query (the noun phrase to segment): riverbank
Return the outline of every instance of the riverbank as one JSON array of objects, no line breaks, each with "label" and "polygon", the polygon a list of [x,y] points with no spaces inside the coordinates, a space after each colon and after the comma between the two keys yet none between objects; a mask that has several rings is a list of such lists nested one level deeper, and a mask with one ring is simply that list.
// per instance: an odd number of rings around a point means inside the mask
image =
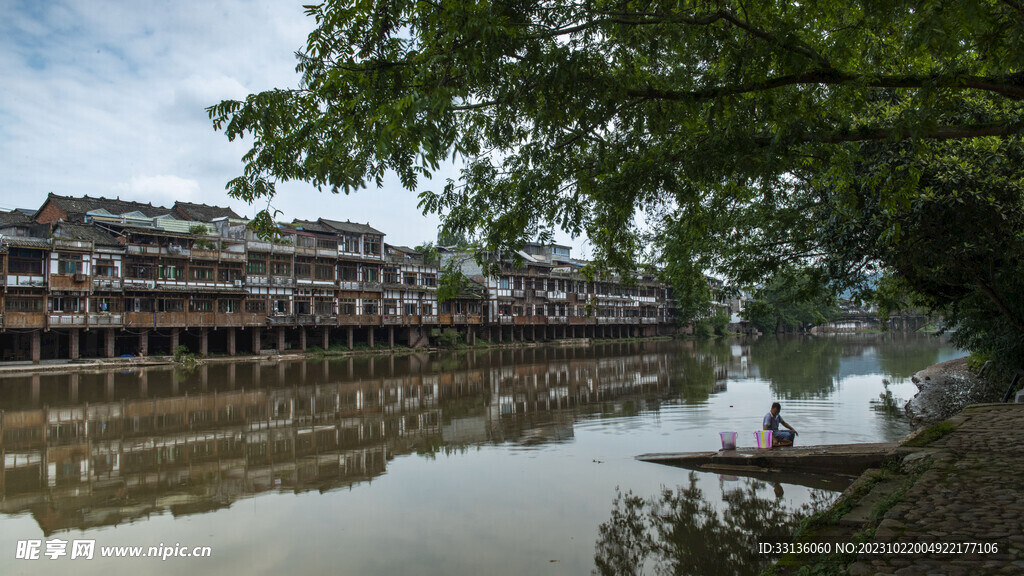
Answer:
[{"label": "riverbank", "polygon": [[304,350],[266,351],[258,355],[215,356],[202,357],[189,355],[186,363],[170,355],[136,356],[72,360],[62,359],[44,360],[37,364],[30,361],[9,361],[0,363],[0,376],[10,375],[73,371],[85,371],[183,365],[193,366],[208,363],[243,362],[269,362],[373,356],[405,356],[413,354],[431,354],[443,352],[458,352],[500,349],[524,349],[551,346],[557,347],[590,346],[597,344],[672,341],[676,338],[660,336],[648,338],[598,339],[571,339],[536,342],[530,341],[498,344],[479,340],[476,345],[461,345],[453,348],[437,347],[410,348],[406,347],[359,347],[349,350],[333,348],[326,350],[314,347]]},{"label": "riverbank", "polygon": [[794,537],[793,546],[827,552],[819,554],[788,553],[764,575],[829,574],[889,574],[912,575],[939,574],[1017,574],[1024,571],[1024,488],[1019,480],[1024,474],[1024,436],[1018,432],[1024,427],[1024,404],[983,404],[970,406],[957,415],[931,427],[920,429],[903,440],[893,459],[883,467],[865,472],[826,512],[808,519]]},{"label": "riverbank", "polygon": [[1006,385],[980,378],[968,365],[968,358],[965,357],[933,365],[915,373],[911,380],[919,387],[919,393],[905,405],[905,411],[912,424],[916,427],[934,424],[955,416],[969,405],[993,402],[998,402],[1005,391]]}]

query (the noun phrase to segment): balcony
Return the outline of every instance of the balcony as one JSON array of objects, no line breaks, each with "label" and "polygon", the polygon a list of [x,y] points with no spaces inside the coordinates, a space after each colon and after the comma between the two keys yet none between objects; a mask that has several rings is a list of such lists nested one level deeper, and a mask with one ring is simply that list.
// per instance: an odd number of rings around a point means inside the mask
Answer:
[{"label": "balcony", "polygon": [[404,322],[404,317],[401,315],[385,315],[383,318],[383,325],[402,325]]},{"label": "balcony", "polygon": [[534,296],[538,298],[547,298],[548,294],[549,293],[545,290],[534,290]]},{"label": "balcony", "polygon": [[591,325],[595,323],[593,317],[583,316],[573,316],[569,318],[569,325]]},{"label": "balcony", "polygon": [[547,325],[547,317],[539,315],[534,315],[532,316],[518,316],[514,317],[514,324],[518,326],[523,325]]},{"label": "balcony", "polygon": [[295,281],[293,277],[279,276],[271,276],[269,284],[273,286],[284,287],[292,287],[295,285]]},{"label": "balcony", "polygon": [[121,291],[122,287],[122,280],[119,278],[100,278],[93,278],[92,284],[94,290]]},{"label": "balcony", "polygon": [[548,291],[547,298],[551,300],[568,300],[566,292],[553,291]]},{"label": "balcony", "polygon": [[70,290],[85,291],[89,289],[89,277],[84,274],[51,274],[49,281],[49,289]]},{"label": "balcony", "polygon": [[245,284],[248,286],[265,286],[269,285],[269,279],[264,276],[245,276]]},{"label": "balcony", "polygon": [[563,325],[568,324],[567,317],[561,316],[548,316],[548,324],[553,325]]},{"label": "balcony", "polygon": [[380,315],[370,315],[365,314],[361,315],[338,315],[338,324],[342,326],[380,326],[382,323]]},{"label": "balcony", "polygon": [[642,324],[656,324],[658,323],[658,319],[656,318],[642,318],[641,321]]},{"label": "balcony", "polygon": [[499,317],[499,325],[514,325],[514,317],[509,315],[503,315]]},{"label": "balcony", "polygon": [[512,294],[514,298],[525,298],[525,291],[520,289],[521,290],[514,290],[513,289]]},{"label": "balcony", "polygon": [[3,326],[7,329],[30,328],[44,328],[46,325],[46,315],[41,312],[5,312],[3,316],[4,321]]},{"label": "balcony", "polygon": [[48,326],[52,327],[67,326],[87,326],[87,314],[72,314],[50,314],[48,317]]},{"label": "balcony", "polygon": [[88,315],[88,326],[121,326],[123,322],[123,318],[121,314],[105,313],[93,313]]},{"label": "balcony", "polygon": [[141,255],[158,256],[168,254],[167,250],[158,245],[148,245],[128,244],[126,247],[126,253],[130,255]]},{"label": "balcony", "polygon": [[220,251],[216,249],[193,248],[191,251],[191,255],[193,259],[210,260],[218,260],[220,255]]},{"label": "balcony", "polygon": [[439,317],[436,315],[424,315],[420,317],[421,319],[421,323],[425,325],[435,325],[439,324]]}]

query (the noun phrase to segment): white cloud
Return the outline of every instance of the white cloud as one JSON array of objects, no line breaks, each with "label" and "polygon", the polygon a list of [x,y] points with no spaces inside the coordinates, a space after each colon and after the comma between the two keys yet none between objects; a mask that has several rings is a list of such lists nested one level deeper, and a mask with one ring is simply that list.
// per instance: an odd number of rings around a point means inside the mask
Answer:
[{"label": "white cloud", "polygon": [[[302,48],[315,23],[303,14],[303,0],[284,2],[277,0],[180,0],[173,2],[127,2],[108,0],[38,2],[9,0],[0,5],[0,205],[37,208],[51,191],[63,195],[117,196],[168,205],[178,198],[230,207],[247,216],[266,205],[249,206],[226,196],[224,184],[241,173],[245,143],[231,142],[211,127],[204,108],[225,99],[239,99],[252,92],[297,85],[294,52]],[[305,183],[282,183],[272,206],[283,211],[282,219],[327,217],[365,222],[386,233],[388,243],[412,245],[435,239],[438,217],[420,214],[416,192],[405,191],[393,177],[382,190],[373,188],[348,196],[319,193]],[[422,189],[441,188],[446,177],[457,177],[454,167],[421,184]]]},{"label": "white cloud", "polygon": [[192,202],[202,202],[202,197],[199,183],[195,180],[182,178],[172,175],[131,177],[131,181],[115,184],[113,188],[121,199],[151,203],[155,205],[172,206],[175,201]]}]

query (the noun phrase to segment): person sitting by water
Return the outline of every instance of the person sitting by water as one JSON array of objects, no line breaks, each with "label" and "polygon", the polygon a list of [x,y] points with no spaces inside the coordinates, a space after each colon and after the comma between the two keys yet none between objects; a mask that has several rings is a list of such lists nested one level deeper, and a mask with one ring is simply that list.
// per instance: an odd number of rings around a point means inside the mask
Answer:
[{"label": "person sitting by water", "polygon": [[[774,402],[771,407],[770,412],[765,415],[763,421],[763,430],[772,430],[772,446],[791,446],[793,443],[798,432],[790,425],[781,418],[781,404],[778,402]],[[780,424],[789,429],[788,431],[779,431]]]}]

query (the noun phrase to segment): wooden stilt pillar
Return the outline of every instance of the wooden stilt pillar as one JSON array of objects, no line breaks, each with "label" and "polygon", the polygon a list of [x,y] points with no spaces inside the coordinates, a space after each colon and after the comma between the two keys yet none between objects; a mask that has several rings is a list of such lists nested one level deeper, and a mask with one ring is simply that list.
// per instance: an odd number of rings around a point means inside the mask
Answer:
[{"label": "wooden stilt pillar", "polygon": [[80,331],[76,328],[72,328],[69,332],[69,359],[73,361],[79,359],[80,351]]},{"label": "wooden stilt pillar", "polygon": [[208,356],[209,332],[208,328],[205,327],[200,329],[200,341],[199,352],[200,356],[204,357]]},{"label": "wooden stilt pillar", "polygon": [[115,333],[113,328],[104,329],[104,357],[111,358],[115,356]]},{"label": "wooden stilt pillar", "polygon": [[229,356],[236,356],[236,339],[237,335],[235,326],[228,329],[227,336],[227,352]]},{"label": "wooden stilt pillar", "polygon": [[31,333],[30,354],[31,361],[35,364],[39,364],[41,360],[41,330],[36,330]]}]

